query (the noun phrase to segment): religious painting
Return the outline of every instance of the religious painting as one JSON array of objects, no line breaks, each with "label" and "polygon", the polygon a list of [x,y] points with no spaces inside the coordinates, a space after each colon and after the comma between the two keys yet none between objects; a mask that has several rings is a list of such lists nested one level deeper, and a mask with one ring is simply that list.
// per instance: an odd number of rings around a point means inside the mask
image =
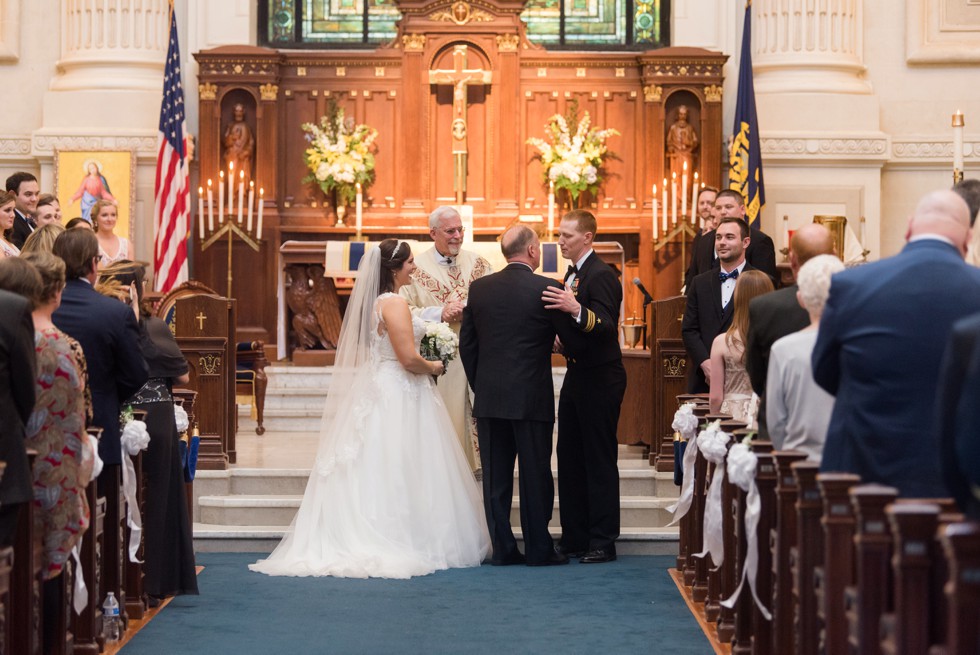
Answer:
[{"label": "religious painting", "polygon": [[91,221],[90,213],[93,205],[99,200],[110,200],[115,202],[118,208],[118,220],[114,231],[116,235],[132,240],[132,218],[131,211],[135,204],[135,158],[132,151],[56,151],[55,192],[60,204],[64,222],[79,216]]}]

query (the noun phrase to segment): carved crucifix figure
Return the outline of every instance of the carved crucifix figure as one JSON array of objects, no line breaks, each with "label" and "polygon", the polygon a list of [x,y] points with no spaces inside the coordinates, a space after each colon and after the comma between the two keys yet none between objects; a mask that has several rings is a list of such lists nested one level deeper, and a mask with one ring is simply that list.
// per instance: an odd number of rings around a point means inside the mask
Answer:
[{"label": "carved crucifix figure", "polygon": [[479,69],[466,69],[467,45],[456,45],[452,51],[454,66],[452,70],[429,70],[429,81],[430,85],[452,85],[454,89],[453,94],[452,149],[454,164],[454,188],[457,204],[463,205],[466,188],[467,164],[467,89],[469,84],[482,84],[487,85],[491,83],[492,72]]}]

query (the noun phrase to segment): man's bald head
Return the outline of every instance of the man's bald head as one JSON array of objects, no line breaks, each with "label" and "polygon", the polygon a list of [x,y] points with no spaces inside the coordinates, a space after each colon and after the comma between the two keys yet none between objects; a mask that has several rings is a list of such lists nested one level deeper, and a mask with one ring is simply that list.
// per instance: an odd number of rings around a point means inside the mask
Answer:
[{"label": "man's bald head", "polygon": [[906,236],[907,240],[917,236],[934,235],[948,239],[965,255],[971,234],[970,227],[971,220],[969,206],[957,193],[947,190],[939,190],[928,194],[920,200],[910,220]]},{"label": "man's bald head", "polygon": [[535,270],[540,263],[539,241],[535,231],[524,225],[518,224],[512,226],[505,231],[501,238],[501,250],[503,255],[508,262],[516,262],[525,263]]},{"label": "man's bald head", "polygon": [[812,223],[806,225],[795,231],[790,242],[790,265],[795,274],[801,266],[809,260],[819,255],[830,254],[835,254],[835,245],[832,233],[824,225]]}]

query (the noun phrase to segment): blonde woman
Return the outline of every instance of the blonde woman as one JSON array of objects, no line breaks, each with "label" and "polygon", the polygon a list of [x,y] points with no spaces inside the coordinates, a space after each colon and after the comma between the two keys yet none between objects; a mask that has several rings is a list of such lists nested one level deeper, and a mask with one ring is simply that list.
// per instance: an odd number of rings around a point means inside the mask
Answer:
[{"label": "blonde woman", "polygon": [[54,243],[57,238],[66,229],[59,223],[51,223],[38,228],[28,237],[21,251],[21,255],[33,252],[52,252]]},{"label": "blonde woman", "polygon": [[118,208],[114,202],[107,200],[98,200],[92,207],[91,213],[93,224],[99,244],[99,269],[103,268],[119,261],[129,259],[130,253],[130,245],[127,239],[116,235],[114,231],[118,218]]}]

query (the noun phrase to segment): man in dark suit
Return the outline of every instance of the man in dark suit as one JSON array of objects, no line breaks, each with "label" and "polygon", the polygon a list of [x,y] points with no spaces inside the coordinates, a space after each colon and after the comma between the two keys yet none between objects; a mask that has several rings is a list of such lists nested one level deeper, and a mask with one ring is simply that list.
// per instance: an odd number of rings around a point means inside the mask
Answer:
[{"label": "man in dark suit", "polygon": [[626,385],[626,375],[617,333],[623,289],[616,272],[596,255],[592,246],[597,227],[595,216],[587,210],[573,210],[563,217],[559,230],[559,244],[564,258],[572,263],[566,276],[564,289],[547,288],[542,295],[547,307],[568,313],[558,331],[568,366],[559,398],[557,446],[560,511],[562,530],[560,549],[567,555],[580,558],[580,563],[601,563],[616,560],[615,541],[620,533],[620,510],[617,427]]},{"label": "man in dark suit", "polygon": [[35,176],[26,172],[17,172],[6,179],[6,190],[15,194],[15,217],[11,235],[10,242],[18,248],[22,248],[27,238],[35,229],[34,215],[36,211],[40,192],[40,188]]},{"label": "man in dark suit", "polygon": [[25,425],[34,408],[36,367],[34,344],[34,331],[30,302],[21,296],[5,291],[0,291],[0,417],[0,460],[7,464],[0,483],[0,548],[12,546],[19,512],[24,503],[33,502],[33,483],[25,448]]},{"label": "man in dark suit", "polygon": [[939,444],[941,471],[949,493],[956,501],[961,511],[973,520],[980,520],[980,409],[980,318],[979,314],[955,322],[944,356],[936,396],[936,439]]},{"label": "man in dark suit", "polygon": [[697,273],[697,255],[700,243],[703,237],[717,228],[719,219],[714,212],[714,204],[718,191],[713,187],[705,186],[699,192],[696,209],[701,222],[701,228],[692,240],[691,249],[691,256],[688,268],[685,274],[685,289],[690,287],[691,282]]},{"label": "man in dark suit", "polygon": [[[798,285],[795,284],[752,299],[749,305],[749,326],[746,341],[746,368],[754,391],[761,399],[758,420],[758,430],[761,438],[768,439],[765,417],[765,389],[770,349],[777,339],[805,328],[810,324],[809,314],[800,304],[797,298]],[[801,266],[810,259],[820,254],[834,254],[834,243],[832,234],[821,224],[808,224],[795,231],[790,244],[789,257],[790,267],[795,278]]]},{"label": "man in dark suit", "polygon": [[58,236],[52,252],[65,261],[67,280],[60,307],[53,313],[53,321],[57,327],[79,342],[85,355],[93,406],[93,424],[103,429],[98,452],[107,467],[121,464],[119,413],[121,404],[140,388],[147,381],[148,369],[139,346],[139,331],[133,309],[114,299],[102,295],[93,288],[97,275],[98,243],[93,232],[86,230],[69,230]]},{"label": "man in dark suit", "polygon": [[971,233],[968,205],[952,191],[936,191],[925,196],[916,207],[907,231],[908,243],[899,255],[834,275],[813,353],[813,379],[836,398],[820,469],[826,471],[860,474],[864,482],[895,486],[903,497],[942,497],[948,493],[939,466],[939,444],[934,433],[935,394],[942,356],[954,322],[980,311],[980,270],[966,265],[963,260]]},{"label": "man in dark suit", "polygon": [[[503,234],[500,247],[509,264],[502,271],[473,281],[463,316],[460,339],[460,353],[466,376],[476,395],[472,415],[476,418],[483,471],[484,506],[493,549],[492,565],[526,564],[533,566],[567,564],[568,558],[555,550],[548,528],[554,505],[554,484],[551,471],[552,438],[555,415],[551,357],[558,321],[563,318],[559,313],[545,309],[540,300],[543,290],[558,283],[533,273],[540,263],[540,248],[536,234],[526,226],[516,224]],[[510,524],[515,454],[519,462],[521,525],[525,543],[524,556],[519,550]]]},{"label": "man in dark suit", "polygon": [[[753,267],[766,273],[777,285],[779,277],[776,265],[774,243],[770,237],[755,227],[750,227],[750,243],[745,254],[745,260]],[[692,264],[693,270],[689,269],[692,281],[695,276],[710,270],[719,270],[719,258],[715,255],[714,233],[707,233],[698,242],[697,247],[694,251]],[[738,218],[745,220],[746,211],[743,198],[736,190],[724,189],[718,193],[715,200],[714,213],[719,221],[725,218]]]},{"label": "man in dark suit", "polygon": [[723,218],[714,234],[715,246],[719,256],[720,266],[718,270],[711,269],[695,277],[687,294],[687,302],[682,324],[682,337],[689,357],[688,378],[688,393],[708,393],[710,384],[710,350],[714,338],[728,329],[733,318],[734,306],[732,299],[737,278],[743,272],[754,268],[746,262],[745,251],[750,246],[749,227],[742,218]]}]

